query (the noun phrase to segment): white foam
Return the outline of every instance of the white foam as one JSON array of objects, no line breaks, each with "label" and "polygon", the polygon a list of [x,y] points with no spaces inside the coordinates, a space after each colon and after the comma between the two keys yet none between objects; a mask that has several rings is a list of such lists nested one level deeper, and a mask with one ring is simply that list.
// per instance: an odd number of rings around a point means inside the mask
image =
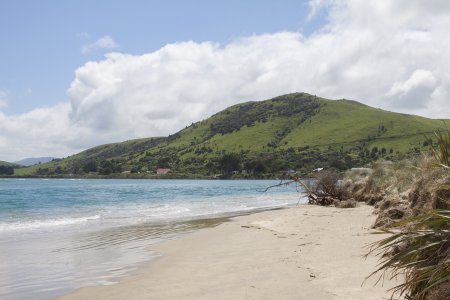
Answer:
[{"label": "white foam", "polygon": [[292,194],[288,195],[277,195],[277,198],[272,195],[257,195],[235,196],[223,196],[213,197],[200,201],[189,201],[172,203],[153,206],[142,204],[135,206],[129,206],[119,209],[117,207],[106,213],[105,217],[114,219],[118,217],[122,218],[131,219],[133,223],[144,222],[150,220],[173,220],[177,219],[208,216],[251,211],[257,209],[267,209],[292,205],[299,203],[305,203],[305,198],[300,198],[298,194]]},{"label": "white foam", "polygon": [[92,215],[94,216],[80,217],[67,217],[56,219],[35,220],[31,221],[23,222],[0,223],[0,232],[13,231],[33,230],[34,229],[48,228],[62,226],[78,224],[82,224],[87,222],[91,220],[96,220],[102,217],[99,215]]},{"label": "white foam", "polygon": [[94,211],[101,211],[101,215],[99,214],[84,217],[66,216],[58,218],[52,218],[32,220],[26,220],[11,222],[0,222],[0,232],[8,232],[45,229],[49,230],[55,228],[72,225],[73,226],[85,224],[89,226],[88,221],[101,219],[99,222],[91,223],[91,225],[105,227],[126,225],[152,221],[162,221],[175,220],[187,218],[196,218],[215,215],[230,214],[249,211],[257,209],[263,209],[287,206],[305,202],[304,198],[299,198],[298,194],[293,193],[273,195],[256,193],[248,195],[224,195],[195,199],[186,199],[184,200],[154,203],[130,203],[115,205],[94,207]]}]

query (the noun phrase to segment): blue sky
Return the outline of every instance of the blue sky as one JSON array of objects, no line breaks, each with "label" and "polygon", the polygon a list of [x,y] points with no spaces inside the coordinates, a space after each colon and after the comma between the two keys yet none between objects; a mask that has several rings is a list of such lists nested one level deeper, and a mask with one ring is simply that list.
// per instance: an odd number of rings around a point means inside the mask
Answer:
[{"label": "blue sky", "polygon": [[[103,1],[66,1],[46,0],[36,1],[12,0],[8,1],[0,0],[0,34],[2,47],[0,47],[0,90],[7,92],[8,105],[3,111],[9,114],[22,113],[38,107],[52,105],[67,99],[66,91],[74,77],[74,71],[89,60],[101,60],[104,54],[112,50],[132,54],[141,54],[154,51],[169,43],[192,40],[197,42],[211,41],[223,44],[239,37],[284,31],[295,31],[308,35],[323,26],[323,16],[319,15],[307,21],[309,10],[308,1],[260,1],[207,1],[203,0],[183,1]],[[118,44],[118,48],[93,50],[86,54],[80,53],[83,46],[94,42],[104,36],[109,36]]]},{"label": "blue sky", "polygon": [[353,99],[374,107],[433,118],[449,118],[450,96],[450,34],[450,0],[388,0],[366,1],[353,0],[257,1],[126,1],[110,0],[46,1],[0,0],[0,160],[13,161],[28,157],[63,157],[100,144],[154,136],[166,136],[232,105],[246,101],[267,99],[292,92],[306,92],[331,99]]}]

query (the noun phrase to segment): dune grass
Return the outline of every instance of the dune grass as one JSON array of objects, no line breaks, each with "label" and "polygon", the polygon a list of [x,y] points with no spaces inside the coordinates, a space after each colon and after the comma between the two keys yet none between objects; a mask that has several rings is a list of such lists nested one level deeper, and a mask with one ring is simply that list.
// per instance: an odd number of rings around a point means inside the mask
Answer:
[{"label": "dune grass", "polygon": [[435,135],[437,139],[437,145],[432,148],[432,152],[436,160],[436,163],[447,170],[450,170],[450,131],[445,132],[441,131],[436,131]]},{"label": "dune grass", "polygon": [[[369,254],[374,253],[382,257],[379,267],[370,276],[381,272],[382,276],[396,277],[400,275],[404,277],[404,282],[392,289],[393,295],[405,295],[406,299],[416,300],[435,299],[448,299],[450,295],[450,209],[434,209],[395,223],[381,231],[392,235],[371,245]],[[450,133],[436,132],[437,145],[433,147],[434,166],[448,171],[450,167],[449,155],[450,151]],[[433,192],[441,204],[446,207],[450,207],[450,188],[448,172],[444,172],[442,176],[444,184],[439,184],[435,187]],[[422,201],[431,201],[432,198],[426,198]]]}]

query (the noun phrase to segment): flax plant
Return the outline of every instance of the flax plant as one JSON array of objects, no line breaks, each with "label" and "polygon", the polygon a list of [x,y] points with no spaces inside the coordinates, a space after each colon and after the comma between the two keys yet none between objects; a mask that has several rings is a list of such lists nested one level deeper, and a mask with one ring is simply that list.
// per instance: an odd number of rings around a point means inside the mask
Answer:
[{"label": "flax plant", "polygon": [[[450,290],[450,210],[447,209],[430,211],[424,214],[395,223],[388,229],[382,230],[381,233],[391,233],[389,237],[370,245],[370,249],[368,255],[372,253],[382,257],[379,266],[369,277],[381,272],[380,280],[386,276],[392,279],[400,275],[404,277],[404,282],[391,289],[392,297],[397,294],[411,300],[426,300],[430,294],[442,287],[446,290]],[[432,152],[436,161],[435,165],[450,172],[450,131],[444,132],[439,131],[434,134],[437,138],[437,146],[432,147]],[[444,184],[438,189],[450,190],[450,185]],[[443,202],[450,201],[449,196],[444,196]],[[446,294],[438,297],[450,297],[445,291]]]},{"label": "flax plant", "polygon": [[421,300],[425,298],[430,290],[439,285],[450,281],[450,210],[436,210],[421,216],[408,219],[397,223],[389,229],[383,230],[382,233],[391,233],[389,237],[372,244],[368,255],[374,253],[382,257],[382,259],[377,269],[369,277],[381,272],[380,279],[387,277],[391,279],[400,276],[404,276],[404,282],[391,289],[394,295],[404,296],[408,299],[415,300]]}]

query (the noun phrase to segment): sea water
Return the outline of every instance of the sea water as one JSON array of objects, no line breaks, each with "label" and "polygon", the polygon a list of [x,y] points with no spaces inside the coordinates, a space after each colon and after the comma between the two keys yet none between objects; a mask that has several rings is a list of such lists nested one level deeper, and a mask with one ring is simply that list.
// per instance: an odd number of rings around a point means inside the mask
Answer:
[{"label": "sea water", "polygon": [[148,246],[183,234],[204,226],[210,226],[220,222],[226,217],[292,205],[303,202],[297,186],[291,185],[273,188],[263,192],[269,186],[276,185],[280,181],[260,180],[133,180],[69,179],[0,179],[0,299],[46,299],[69,292],[83,286],[114,283],[117,278],[129,272],[144,262],[152,259],[156,254],[149,251]]}]

